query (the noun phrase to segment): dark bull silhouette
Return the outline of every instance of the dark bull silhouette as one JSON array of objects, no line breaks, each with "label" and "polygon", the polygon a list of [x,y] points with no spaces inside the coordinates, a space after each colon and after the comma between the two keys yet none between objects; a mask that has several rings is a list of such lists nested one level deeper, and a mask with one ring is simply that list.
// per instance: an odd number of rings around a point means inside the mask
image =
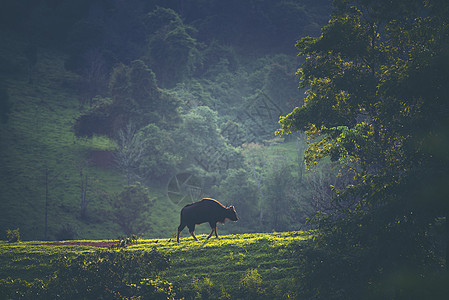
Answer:
[{"label": "dark bull silhouette", "polygon": [[192,237],[197,241],[198,241],[194,233],[196,223],[197,224],[201,224],[207,222],[209,223],[212,230],[210,234],[207,238],[209,239],[215,231],[215,236],[218,237],[216,226],[217,222],[225,223],[226,218],[236,222],[238,219],[234,206],[226,207],[216,200],[208,198],[203,198],[202,200],[185,206],[181,211],[180,222],[177,233],[177,242],[179,243],[180,232],[187,226]]}]

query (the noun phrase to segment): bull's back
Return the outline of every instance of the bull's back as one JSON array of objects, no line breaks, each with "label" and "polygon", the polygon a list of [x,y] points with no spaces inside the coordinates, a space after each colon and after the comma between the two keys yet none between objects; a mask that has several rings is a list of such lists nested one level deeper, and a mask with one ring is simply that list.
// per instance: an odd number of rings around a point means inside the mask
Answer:
[{"label": "bull's back", "polygon": [[225,209],[222,205],[215,200],[207,198],[200,201],[187,205],[181,210],[181,223],[189,224],[190,223],[197,223],[195,224],[206,222],[216,221],[221,218],[222,214],[224,213]]}]

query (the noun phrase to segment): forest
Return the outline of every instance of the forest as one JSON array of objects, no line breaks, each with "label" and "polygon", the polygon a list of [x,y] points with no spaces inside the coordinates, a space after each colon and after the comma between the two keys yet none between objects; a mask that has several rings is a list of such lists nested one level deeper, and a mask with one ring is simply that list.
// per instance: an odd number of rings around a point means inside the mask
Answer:
[{"label": "forest", "polygon": [[296,40],[305,35],[319,35],[320,27],[326,23],[330,10],[330,1],[231,1],[225,5],[220,1],[137,1],[3,1],[1,70],[2,117],[2,156],[1,206],[9,215],[0,221],[1,235],[8,229],[20,228],[22,238],[46,240],[108,238],[134,234],[147,237],[168,237],[176,231],[180,208],[203,197],[215,198],[227,205],[235,205],[241,217],[240,224],[223,227],[228,233],[296,230],[306,226],[306,219],[313,214],[313,192],[326,184],[321,173],[306,175],[303,162],[304,134],[281,138],[275,135],[280,117],[302,103],[304,91],[298,89]]},{"label": "forest", "polygon": [[[444,299],[449,291],[449,195],[445,188],[449,182],[449,84],[449,4],[442,0],[247,0],[80,0],[3,0],[0,5],[0,210],[1,263],[0,294],[6,298],[63,297],[69,298],[166,299]],[[185,249],[173,245],[181,207],[206,196],[235,207],[240,220],[218,227],[225,238],[201,242],[210,227],[198,225],[199,245],[189,240],[184,232]],[[105,251],[87,249],[43,250],[54,241],[85,240],[117,240],[133,244]],[[48,266],[47,259],[55,259],[55,265],[39,275],[39,266]],[[75,271],[73,280],[63,275],[65,269]],[[204,253],[210,260],[198,261],[195,253]],[[223,268],[222,257],[229,257],[229,268]],[[196,269],[186,268],[189,262],[198,264]],[[84,284],[89,281],[98,282],[95,288]],[[219,285],[221,275],[227,278]]]}]

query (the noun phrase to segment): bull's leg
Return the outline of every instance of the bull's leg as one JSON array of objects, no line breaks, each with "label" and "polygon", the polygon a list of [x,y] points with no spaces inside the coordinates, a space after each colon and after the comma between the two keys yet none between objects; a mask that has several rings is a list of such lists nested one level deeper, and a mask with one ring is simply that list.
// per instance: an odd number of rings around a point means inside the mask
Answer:
[{"label": "bull's leg", "polygon": [[182,224],[178,227],[177,234],[177,242],[179,243],[180,234],[183,229],[184,229],[186,225]]},{"label": "bull's leg", "polygon": [[211,237],[215,230],[215,232],[216,232],[216,228],[214,229],[213,227],[211,231],[211,232],[207,238],[208,239]]},{"label": "bull's leg", "polygon": [[194,239],[195,241],[199,241],[198,240],[193,231],[191,232],[190,233]]},{"label": "bull's leg", "polygon": [[190,234],[191,234],[195,241],[199,241],[198,240],[195,235],[194,232],[195,226],[194,224],[192,225],[187,225],[189,229]]},{"label": "bull's leg", "polygon": [[217,226],[215,221],[215,223],[213,222],[209,222],[209,224],[211,228],[211,232],[209,236],[206,238],[209,239],[211,237],[214,232],[215,232],[215,236],[218,237],[217,232]]}]

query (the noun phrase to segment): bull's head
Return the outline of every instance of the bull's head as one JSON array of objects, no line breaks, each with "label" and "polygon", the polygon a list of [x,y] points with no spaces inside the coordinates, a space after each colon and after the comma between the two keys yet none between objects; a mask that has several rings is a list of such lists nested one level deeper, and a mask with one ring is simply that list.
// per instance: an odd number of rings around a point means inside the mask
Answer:
[{"label": "bull's head", "polygon": [[238,219],[238,217],[234,206],[229,206],[231,207],[227,207],[227,218],[233,221],[237,221]]}]

